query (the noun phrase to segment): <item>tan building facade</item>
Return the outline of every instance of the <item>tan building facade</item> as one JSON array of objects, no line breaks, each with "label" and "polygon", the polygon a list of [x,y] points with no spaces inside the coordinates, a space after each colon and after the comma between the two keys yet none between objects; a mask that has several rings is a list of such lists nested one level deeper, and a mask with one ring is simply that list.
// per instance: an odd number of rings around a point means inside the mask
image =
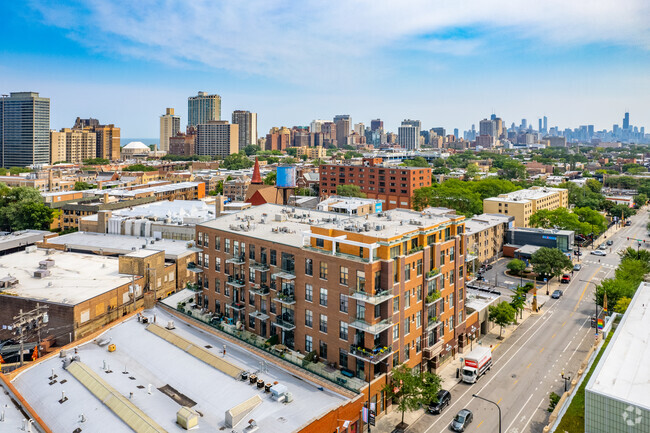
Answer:
[{"label": "tan building facade", "polygon": [[465,236],[467,240],[467,252],[471,257],[475,257],[476,263],[473,263],[473,267],[477,267],[482,264],[492,262],[501,256],[505,239],[506,231],[514,220],[513,216],[494,214],[483,214],[474,217],[466,221],[465,228]]},{"label": "tan building facade", "polygon": [[530,188],[500,195],[496,197],[483,199],[483,212],[487,214],[497,214],[510,215],[515,217],[515,227],[529,227],[530,217],[536,212],[543,209],[550,210],[568,206],[568,189],[534,186]]},{"label": "tan building facade", "polygon": [[64,132],[54,131],[50,131],[50,163],[53,164],[57,162],[62,162],[66,161],[66,135]]}]

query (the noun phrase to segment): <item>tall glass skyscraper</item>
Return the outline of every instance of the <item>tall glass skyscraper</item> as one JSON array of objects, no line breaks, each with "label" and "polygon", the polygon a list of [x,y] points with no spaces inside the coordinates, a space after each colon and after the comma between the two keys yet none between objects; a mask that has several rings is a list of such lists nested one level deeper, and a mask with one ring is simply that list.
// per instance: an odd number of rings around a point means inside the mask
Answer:
[{"label": "tall glass skyscraper", "polygon": [[221,97],[218,95],[208,95],[207,92],[198,92],[198,96],[188,97],[188,127],[195,127],[199,124],[204,124],[210,121],[221,120]]},{"label": "tall glass skyscraper", "polygon": [[41,97],[35,92],[13,92],[9,96],[3,95],[0,105],[0,163],[2,167],[22,167],[35,164],[50,164],[50,99]]}]

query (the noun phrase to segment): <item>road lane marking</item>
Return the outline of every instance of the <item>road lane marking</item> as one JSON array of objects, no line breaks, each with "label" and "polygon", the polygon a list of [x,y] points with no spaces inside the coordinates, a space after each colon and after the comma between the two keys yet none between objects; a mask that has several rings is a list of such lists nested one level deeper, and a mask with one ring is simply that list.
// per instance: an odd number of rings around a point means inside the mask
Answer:
[{"label": "road lane marking", "polygon": [[539,353],[541,354],[545,349],[546,348],[542,348]]},{"label": "road lane marking", "polygon": [[541,401],[539,405],[533,410],[531,415],[526,423],[522,429],[522,431],[525,431],[532,419],[535,415],[537,413],[536,410],[540,408],[541,404],[542,406],[546,400],[546,396],[544,396]]},{"label": "road lane marking", "polygon": [[554,333],[551,338],[553,339],[556,335],[556,333]]},{"label": "road lane marking", "polygon": [[501,397],[497,402],[497,405],[501,403],[502,399]]},{"label": "road lane marking", "polygon": [[595,277],[598,272],[602,269],[602,264],[596,271],[589,281],[585,283],[585,286],[575,307],[573,311],[577,311],[578,307],[582,300],[584,296],[589,285]]},{"label": "road lane marking", "polygon": [[[465,395],[471,391],[479,395],[491,382],[509,363],[521,350],[525,348],[527,343],[541,330],[545,328],[542,326],[536,326],[540,320],[545,322],[552,317],[552,313],[545,316],[539,316],[535,322],[504,352],[499,359],[505,358],[508,353],[518,345],[519,341],[525,337],[528,332],[534,330],[530,336],[526,340],[504,363],[500,369],[496,371],[483,387],[477,391],[473,391],[473,387],[470,387],[459,397],[455,401],[450,407],[454,407]],[[443,418],[438,418],[435,422],[430,425],[423,433],[427,433]]]},{"label": "road lane marking", "polygon": [[528,399],[524,404],[519,411],[515,416],[513,420],[510,424],[505,430],[505,432],[509,432],[508,431],[517,420],[519,417],[519,416],[525,407],[531,399],[534,396],[531,394]]},{"label": "road lane marking", "polygon": [[512,384],[515,385],[518,383],[519,379],[515,380],[516,381]]},{"label": "road lane marking", "polygon": [[562,353],[566,352],[566,351],[573,341],[573,338],[567,345],[562,352]]},{"label": "road lane marking", "polygon": [[477,428],[481,426],[484,422],[484,420],[482,420],[477,426]]},{"label": "road lane marking", "polygon": [[[568,321],[564,321],[564,323],[562,323],[561,327],[564,327],[567,322]],[[573,314],[572,312],[571,314]]]},{"label": "road lane marking", "polygon": [[528,369],[532,364],[532,361],[531,364],[530,362],[526,368]]}]

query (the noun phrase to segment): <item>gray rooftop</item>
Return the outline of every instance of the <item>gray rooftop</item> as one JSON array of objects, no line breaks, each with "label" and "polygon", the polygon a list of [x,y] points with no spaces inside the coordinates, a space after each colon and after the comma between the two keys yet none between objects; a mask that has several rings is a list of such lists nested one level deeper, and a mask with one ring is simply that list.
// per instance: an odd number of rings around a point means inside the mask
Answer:
[{"label": "gray rooftop", "polygon": [[486,198],[487,201],[510,202],[523,202],[535,199],[537,200],[549,196],[553,195],[565,189],[548,187],[544,187],[539,189],[525,189],[499,195],[500,196],[494,197]]},{"label": "gray rooftop", "polygon": [[650,345],[650,283],[642,282],[639,286],[626,312],[618,326],[609,344],[586,387],[586,391],[600,394],[630,404],[650,410]]},{"label": "gray rooftop", "polygon": [[0,251],[4,251],[19,247],[35,244],[37,242],[41,242],[45,234],[49,234],[52,232],[37,230],[24,230],[22,231],[17,231],[12,233],[8,233],[0,235]]},{"label": "gray rooftop", "polygon": [[467,220],[465,226],[465,231],[467,235],[470,235],[495,226],[502,224],[508,224],[509,221],[514,220],[514,217],[506,215],[492,214],[481,214]]}]

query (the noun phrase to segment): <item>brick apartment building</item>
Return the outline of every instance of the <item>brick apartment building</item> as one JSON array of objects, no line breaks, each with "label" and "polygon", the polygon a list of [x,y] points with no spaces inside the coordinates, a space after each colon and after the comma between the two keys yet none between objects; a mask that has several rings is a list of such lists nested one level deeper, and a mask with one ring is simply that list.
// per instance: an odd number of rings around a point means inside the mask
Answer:
[{"label": "brick apartment building", "polygon": [[[197,303],[252,332],[267,338],[277,335],[279,342],[301,353],[316,352],[323,361],[367,380],[375,378],[402,363],[419,370],[434,370],[454,354],[462,351],[468,342],[466,333],[464,217],[453,214],[448,210],[431,208],[421,212],[399,209],[362,216],[345,216],[313,210],[306,212],[271,204],[266,204],[197,225],[198,266],[203,269],[199,283],[204,291],[197,294]],[[371,392],[371,399],[384,407],[380,382]]]},{"label": "brick apartment building", "polygon": [[367,197],[382,200],[384,210],[399,208],[411,209],[412,204],[412,196],[415,190],[424,187],[431,186],[431,168],[425,167],[390,166],[382,164],[382,158],[364,158],[362,165],[350,165],[328,164],[320,166],[320,198],[324,199],[331,195],[336,195],[337,185],[357,185]]}]

